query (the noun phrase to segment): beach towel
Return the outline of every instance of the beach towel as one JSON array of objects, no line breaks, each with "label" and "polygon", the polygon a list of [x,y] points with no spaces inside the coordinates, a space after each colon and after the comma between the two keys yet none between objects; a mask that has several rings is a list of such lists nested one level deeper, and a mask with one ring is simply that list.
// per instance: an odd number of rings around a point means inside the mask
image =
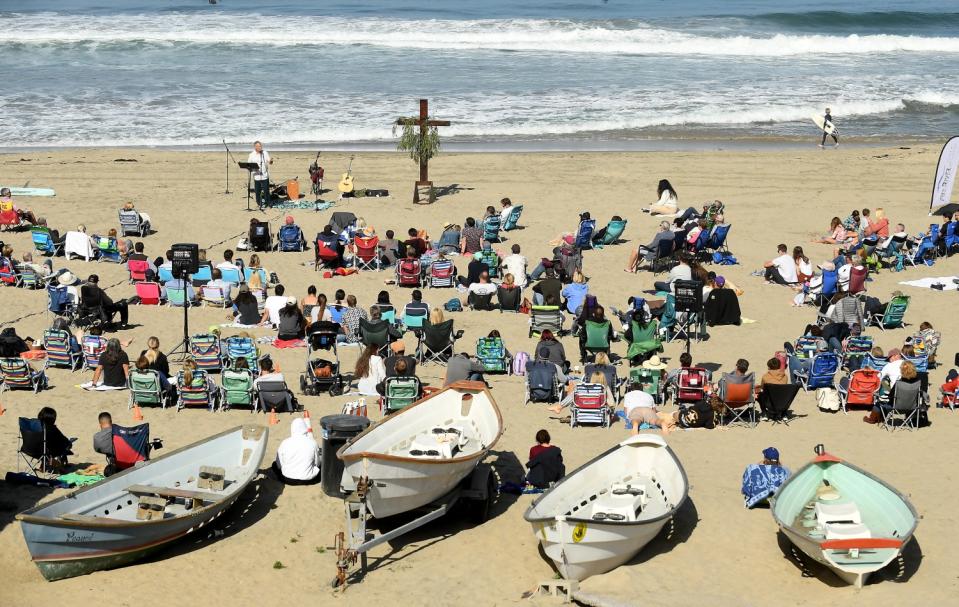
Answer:
[{"label": "beach towel", "polygon": [[105,478],[103,475],[94,475],[80,474],[75,472],[73,473],[65,474],[58,477],[58,480],[69,487],[81,486],[94,484]]},{"label": "beach towel", "polygon": [[334,206],[335,202],[318,200],[314,201],[303,200],[295,201],[286,200],[284,201],[275,203],[270,205],[270,209],[311,209],[317,211],[322,211]]},{"label": "beach towel", "polygon": [[959,278],[956,276],[945,276],[943,277],[930,277],[909,281],[903,281],[898,284],[909,286],[931,289],[933,284],[937,284],[938,283],[943,285],[943,290],[956,290],[959,286],[953,281]]},{"label": "beach towel", "polygon": [[82,232],[72,231],[66,233],[65,237],[64,252],[67,259],[72,255],[76,255],[83,258],[87,261],[92,260],[95,256],[94,250],[92,244],[88,235]]},{"label": "beach towel", "polygon": [[284,349],[289,348],[293,348],[306,347],[306,343],[303,339],[287,340],[273,339],[272,344],[274,347]]},{"label": "beach towel", "polygon": [[81,384],[76,386],[76,387],[87,390],[102,391],[125,390],[127,389],[127,386],[118,387],[112,386],[106,386],[101,383],[95,386],[93,385],[92,381]]},{"label": "beach towel", "polygon": [[756,464],[748,465],[743,473],[742,488],[746,508],[752,508],[766,502],[785,481],[790,475],[789,469],[783,466]]}]

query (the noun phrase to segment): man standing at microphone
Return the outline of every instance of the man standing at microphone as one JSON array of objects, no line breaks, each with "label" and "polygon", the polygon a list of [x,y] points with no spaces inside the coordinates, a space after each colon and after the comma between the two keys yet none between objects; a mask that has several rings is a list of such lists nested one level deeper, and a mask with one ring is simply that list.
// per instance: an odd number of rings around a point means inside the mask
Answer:
[{"label": "man standing at microphone", "polygon": [[261,141],[256,141],[254,144],[254,150],[249,154],[248,163],[257,164],[259,168],[253,172],[254,190],[257,204],[261,210],[268,205],[270,200],[269,167],[273,162],[268,152],[264,151]]}]

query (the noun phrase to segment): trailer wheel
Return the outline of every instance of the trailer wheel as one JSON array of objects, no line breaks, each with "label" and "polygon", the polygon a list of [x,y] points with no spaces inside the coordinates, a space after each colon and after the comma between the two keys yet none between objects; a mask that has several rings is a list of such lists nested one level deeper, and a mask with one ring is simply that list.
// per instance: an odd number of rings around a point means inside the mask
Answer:
[{"label": "trailer wheel", "polygon": [[486,495],[484,499],[480,500],[474,500],[470,502],[470,517],[473,522],[481,524],[488,520],[498,493],[498,489],[495,476],[492,471],[489,471],[486,477]]}]

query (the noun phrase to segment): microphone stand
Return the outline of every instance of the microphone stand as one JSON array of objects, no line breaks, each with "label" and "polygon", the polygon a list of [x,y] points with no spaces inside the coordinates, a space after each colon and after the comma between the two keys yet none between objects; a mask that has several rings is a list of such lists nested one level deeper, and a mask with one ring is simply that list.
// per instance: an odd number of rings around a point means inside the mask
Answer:
[{"label": "microphone stand", "polygon": [[229,171],[231,159],[234,163],[238,163],[237,162],[231,151],[223,138],[223,144],[226,150],[226,184],[226,188],[223,194],[230,194],[231,192],[229,188]]}]

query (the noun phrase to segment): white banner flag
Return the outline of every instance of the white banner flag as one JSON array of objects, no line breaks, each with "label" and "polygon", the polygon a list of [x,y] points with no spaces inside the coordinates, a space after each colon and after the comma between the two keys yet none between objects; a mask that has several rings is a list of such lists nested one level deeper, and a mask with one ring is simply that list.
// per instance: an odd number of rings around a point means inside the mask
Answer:
[{"label": "white banner flag", "polygon": [[959,135],[948,140],[941,152],[936,172],[930,208],[930,213],[950,203],[957,172],[959,168]]}]

